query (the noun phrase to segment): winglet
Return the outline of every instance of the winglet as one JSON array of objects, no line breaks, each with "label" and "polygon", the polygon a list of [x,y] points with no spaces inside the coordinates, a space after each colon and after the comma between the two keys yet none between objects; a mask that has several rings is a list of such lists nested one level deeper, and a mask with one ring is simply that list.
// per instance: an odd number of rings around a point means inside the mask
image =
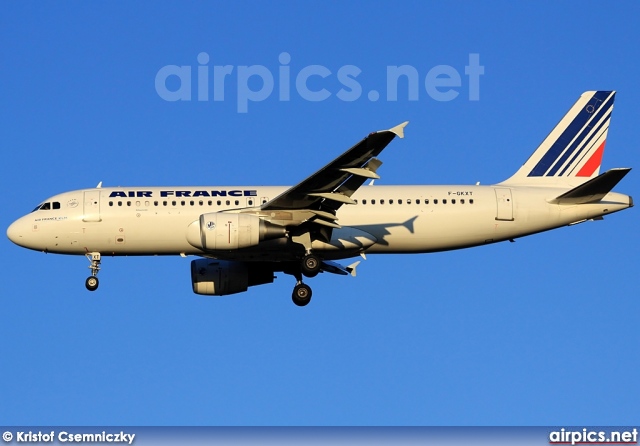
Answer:
[{"label": "winglet", "polygon": [[400,138],[404,138],[404,129],[409,122],[410,121],[406,121],[402,123],[388,130],[388,131],[393,133],[399,137]]},{"label": "winglet", "polygon": [[357,261],[352,264],[346,267],[345,269],[349,272],[352,277],[356,277],[356,268],[361,262],[362,261]]}]

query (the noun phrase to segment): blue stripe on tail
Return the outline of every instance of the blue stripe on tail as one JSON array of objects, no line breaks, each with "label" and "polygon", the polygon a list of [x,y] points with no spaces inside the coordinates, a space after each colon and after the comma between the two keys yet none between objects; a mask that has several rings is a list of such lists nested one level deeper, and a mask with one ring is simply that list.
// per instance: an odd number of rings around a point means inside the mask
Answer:
[{"label": "blue stripe on tail", "polygon": [[567,149],[560,158],[554,165],[547,175],[550,176],[554,176],[559,169],[576,150],[579,147],[583,148],[595,134],[595,131],[586,141],[585,139],[594,126],[599,123],[602,124],[609,119],[608,118],[600,122],[605,115],[606,117],[613,107],[613,102],[609,102],[597,112],[597,114],[593,120],[585,127],[581,133],[568,150]]},{"label": "blue stripe on tail", "polygon": [[[598,120],[605,115],[613,103],[613,99],[603,108],[604,101],[611,95],[612,91],[597,91],[593,96],[585,107],[578,114],[540,160],[528,175],[530,177],[537,177],[544,176],[549,169],[553,166],[552,172],[549,172],[548,176],[553,176],[570,154],[563,158],[563,160],[554,165],[564,150],[585,126],[594,113],[598,113]],[[589,129],[585,129],[576,140],[568,152],[573,152],[577,148],[587,135]],[[597,120],[592,121],[595,124]]]}]

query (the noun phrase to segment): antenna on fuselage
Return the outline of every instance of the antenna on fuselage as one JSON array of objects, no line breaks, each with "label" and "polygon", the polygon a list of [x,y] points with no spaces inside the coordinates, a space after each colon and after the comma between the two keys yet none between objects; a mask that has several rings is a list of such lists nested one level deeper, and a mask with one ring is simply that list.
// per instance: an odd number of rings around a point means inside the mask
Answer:
[{"label": "antenna on fuselage", "polygon": [[102,188],[102,181],[100,181],[96,187],[96,188],[100,189],[98,188]]}]

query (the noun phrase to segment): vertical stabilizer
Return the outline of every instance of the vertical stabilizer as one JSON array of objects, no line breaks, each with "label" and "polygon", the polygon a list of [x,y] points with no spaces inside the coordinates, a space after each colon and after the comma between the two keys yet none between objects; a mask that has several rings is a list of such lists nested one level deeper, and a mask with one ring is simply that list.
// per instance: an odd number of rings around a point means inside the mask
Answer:
[{"label": "vertical stabilizer", "polygon": [[513,185],[560,186],[576,186],[592,178],[598,176],[607,136],[616,91],[589,91],[582,94],[576,102],[520,169],[510,178],[500,184]]}]

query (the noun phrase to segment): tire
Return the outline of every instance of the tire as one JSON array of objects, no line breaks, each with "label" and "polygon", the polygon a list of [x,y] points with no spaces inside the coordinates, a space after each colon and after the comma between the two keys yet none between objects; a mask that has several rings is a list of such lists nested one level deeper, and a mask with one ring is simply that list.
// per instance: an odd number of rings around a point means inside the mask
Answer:
[{"label": "tire", "polygon": [[292,299],[295,305],[300,306],[306,306],[310,302],[312,295],[312,290],[308,285],[304,284],[300,284],[295,286],[292,296]]},{"label": "tire", "polygon": [[304,257],[301,263],[301,270],[304,275],[309,278],[314,277],[320,272],[322,262],[318,256],[311,254]]},{"label": "tire", "polygon": [[86,279],[85,284],[86,288],[90,291],[94,291],[98,288],[99,284],[98,278],[95,276],[91,276]]}]

